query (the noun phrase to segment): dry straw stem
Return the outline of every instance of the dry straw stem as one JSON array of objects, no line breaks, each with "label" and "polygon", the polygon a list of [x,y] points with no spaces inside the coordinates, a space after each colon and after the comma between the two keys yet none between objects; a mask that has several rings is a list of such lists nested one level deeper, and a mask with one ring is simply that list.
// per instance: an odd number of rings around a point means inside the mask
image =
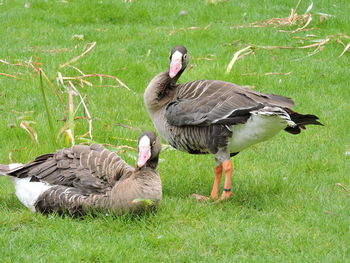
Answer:
[{"label": "dry straw stem", "polygon": [[308,14],[298,15],[294,9],[291,9],[291,13],[288,17],[280,18],[273,18],[263,21],[259,21],[251,23],[245,25],[235,26],[231,27],[231,29],[245,28],[250,27],[256,28],[269,27],[275,27],[273,28],[284,26],[289,26],[306,24],[302,27],[304,28],[312,21],[312,17],[310,21],[311,14]]},{"label": "dry straw stem", "polygon": [[115,80],[118,84],[122,86],[128,90],[131,91],[131,89],[123,82],[118,78],[114,76],[102,74],[86,74],[88,75],[84,75],[73,77],[61,77],[62,81],[66,81],[73,80],[79,81],[79,82],[87,84],[88,86],[107,87],[113,87],[117,88],[119,86],[109,85],[95,85],[92,83],[85,80],[85,78],[98,77],[100,78],[100,82],[102,78],[109,78]]},{"label": "dry straw stem", "polygon": [[93,129],[92,123],[92,119],[91,115],[83,98],[77,88],[70,82],[69,83],[69,84],[72,89],[79,97],[84,108],[85,112],[86,113],[89,126],[89,130],[88,133],[91,140],[92,138],[92,127]]},{"label": "dry straw stem", "polygon": [[295,33],[298,32],[308,30],[312,30],[310,29],[306,29],[306,28],[310,23],[312,20],[313,19],[311,14],[309,14],[307,22],[304,24],[305,25],[301,27],[296,29],[296,30],[291,31],[279,30],[279,32]]},{"label": "dry straw stem", "polygon": [[340,183],[336,183],[335,186],[337,186],[341,188],[350,196],[350,192],[345,186]]},{"label": "dry straw stem", "polygon": [[291,47],[293,46],[257,46],[259,45],[253,46],[257,49],[273,50],[274,49],[306,49],[310,48],[317,47],[324,45],[330,41],[331,40],[330,36],[327,36],[326,38],[321,41],[317,43],[312,44],[303,46]]},{"label": "dry straw stem", "polygon": [[8,61],[1,59],[0,58],[0,62],[7,65],[16,66],[26,66],[24,64],[20,63],[13,64],[8,62]]},{"label": "dry straw stem", "polygon": [[66,131],[69,125],[69,122],[66,122],[57,135],[56,137],[57,141],[61,135]]},{"label": "dry straw stem", "polygon": [[11,110],[12,113],[19,114],[31,114],[35,112],[33,111],[28,111],[20,112],[16,110]]},{"label": "dry straw stem", "polygon": [[8,61],[1,59],[0,58],[0,62],[7,65],[16,66],[21,66],[32,69],[35,73],[36,72],[44,78],[48,84],[51,89],[59,99],[62,104],[64,104],[63,100],[62,98],[53,84],[49,79],[42,68],[38,67],[33,64],[32,58],[30,58],[29,61],[25,61],[20,63],[13,64],[8,62]]},{"label": "dry straw stem", "polygon": [[10,163],[14,163],[14,161],[12,159],[12,154],[15,152],[24,151],[22,150],[26,150],[29,148],[25,147],[20,147],[22,148],[18,148],[10,151],[8,155],[8,158]]},{"label": "dry straw stem", "polygon": [[205,57],[191,57],[191,59],[196,60],[202,60],[211,61],[216,59],[216,56],[212,54],[209,55]]},{"label": "dry straw stem", "polygon": [[207,0],[207,3],[210,4],[217,4],[223,2],[227,2],[227,0]]},{"label": "dry straw stem", "polygon": [[35,144],[38,144],[39,143],[38,139],[38,135],[36,131],[30,126],[31,123],[35,123],[33,122],[29,122],[24,120],[20,123],[20,127],[26,131],[30,136],[32,140]]},{"label": "dry straw stem", "polygon": [[47,83],[51,89],[58,98],[62,105],[64,105],[64,102],[61,96],[54,85],[47,76],[42,68],[41,68],[34,66],[32,60],[30,59],[29,61],[25,61],[25,62],[29,68],[30,68],[36,72],[45,79]]},{"label": "dry straw stem", "polygon": [[289,75],[292,73],[290,72],[285,73],[275,72],[269,72],[260,74],[258,73],[253,72],[251,73],[244,73],[240,75],[245,76],[260,75],[268,76],[271,75]]},{"label": "dry straw stem", "polygon": [[313,44],[302,46],[293,47],[291,46],[269,46],[249,45],[246,47],[234,53],[234,54],[231,60],[226,69],[226,74],[230,73],[232,69],[234,64],[240,59],[255,52],[255,50],[263,49],[263,50],[284,49],[303,49],[316,48],[309,56],[313,55],[317,52],[321,51],[324,45],[328,43],[331,39],[332,36],[328,36],[324,39],[323,39],[319,42]]},{"label": "dry straw stem", "polygon": [[194,26],[186,28],[179,28],[175,30],[169,32],[168,35],[173,35],[173,34],[181,31],[196,30],[207,30],[211,25],[212,27],[212,23],[209,23],[207,26],[203,27],[196,27]]},{"label": "dry straw stem", "polygon": [[16,79],[20,79],[19,78],[13,75],[5,73],[1,73],[0,71],[0,75],[12,78]]},{"label": "dry straw stem", "polygon": [[131,126],[120,123],[115,123],[114,125],[129,129],[137,131],[141,131],[141,129],[140,128],[136,128]]},{"label": "dry straw stem", "polygon": [[339,57],[342,57],[345,53],[346,52],[349,50],[350,46],[350,41],[345,47],[341,54],[340,53]]},{"label": "dry straw stem", "polygon": [[73,97],[75,92],[73,89],[74,86],[73,85],[71,82],[67,82],[69,83],[67,91],[68,91],[68,103],[69,105],[68,110],[69,108],[68,115],[68,120],[69,126],[68,124],[69,129],[66,130],[66,143],[68,139],[72,142],[72,145],[75,145],[74,134],[75,129],[74,116],[74,99]]},{"label": "dry straw stem", "polygon": [[70,141],[73,146],[75,145],[75,139],[73,133],[71,129],[67,129],[66,131],[65,129],[65,135],[66,135],[65,139],[65,143],[68,147]]},{"label": "dry straw stem", "polygon": [[67,64],[66,66],[76,70],[77,71],[82,75],[87,75],[84,73],[78,68],[74,66],[70,65]]},{"label": "dry straw stem", "polygon": [[85,47],[83,53],[78,56],[75,57],[69,61],[65,63],[60,65],[60,68],[62,68],[68,65],[68,64],[76,62],[78,60],[89,52],[95,47],[96,43],[97,42],[91,42],[93,43],[88,43]]},{"label": "dry straw stem", "polygon": [[[236,52],[235,53],[233,57],[228,65],[226,69],[226,74],[230,73],[234,64],[239,58],[241,54],[242,53],[248,51],[247,53],[251,54],[252,52],[251,53],[252,49],[251,51],[252,46],[250,45]],[[244,57],[243,55],[241,58]]]}]

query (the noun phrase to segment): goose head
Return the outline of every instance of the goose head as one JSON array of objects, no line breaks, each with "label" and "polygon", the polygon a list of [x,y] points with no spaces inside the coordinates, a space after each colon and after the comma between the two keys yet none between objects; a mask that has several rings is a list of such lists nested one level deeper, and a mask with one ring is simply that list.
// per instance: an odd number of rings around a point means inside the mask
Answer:
[{"label": "goose head", "polygon": [[169,58],[170,60],[169,73],[169,77],[173,79],[177,76],[179,77],[183,71],[184,71],[188,64],[189,60],[189,56],[187,52],[187,49],[183,46],[176,46],[171,50]]},{"label": "goose head", "polygon": [[155,169],[158,163],[159,154],[161,150],[161,145],[160,141],[154,132],[150,131],[145,131],[147,132],[142,133],[139,138],[138,141],[138,152],[137,167],[139,168],[146,167],[150,167],[153,169]]}]

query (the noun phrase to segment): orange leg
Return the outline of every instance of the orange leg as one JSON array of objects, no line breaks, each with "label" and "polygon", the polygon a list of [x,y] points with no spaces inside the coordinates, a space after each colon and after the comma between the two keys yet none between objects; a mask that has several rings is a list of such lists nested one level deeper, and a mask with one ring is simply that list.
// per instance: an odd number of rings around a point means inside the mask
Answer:
[{"label": "orange leg", "polygon": [[226,176],[225,177],[224,190],[222,194],[220,199],[223,200],[225,200],[231,197],[232,196],[231,185],[231,178],[233,170],[232,160],[227,160],[222,163],[222,166]]},{"label": "orange leg", "polygon": [[218,199],[218,194],[220,186],[220,184],[222,176],[222,172],[223,168],[222,164],[219,164],[218,166],[214,168],[214,173],[215,175],[213,187],[210,196],[210,198],[215,200]]},{"label": "orange leg", "polygon": [[192,194],[192,198],[193,197],[198,201],[209,201],[210,199],[215,200],[217,200],[219,195],[218,193],[219,191],[221,178],[222,176],[222,172],[223,168],[222,163],[214,168],[214,173],[215,175],[213,187],[211,192],[210,197],[204,196],[197,194]]}]

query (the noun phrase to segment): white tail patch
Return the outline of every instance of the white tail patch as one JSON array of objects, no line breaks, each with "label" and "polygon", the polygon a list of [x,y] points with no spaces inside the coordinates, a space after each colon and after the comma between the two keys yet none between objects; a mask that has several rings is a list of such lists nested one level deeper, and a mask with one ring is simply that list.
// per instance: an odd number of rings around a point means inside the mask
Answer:
[{"label": "white tail patch", "polygon": [[13,164],[5,165],[0,164],[0,175],[2,175],[6,176],[8,173],[13,171],[19,168],[23,167],[23,164],[17,163],[11,163]]},{"label": "white tail patch", "polygon": [[15,169],[18,168],[22,167],[24,165],[20,163],[13,163],[8,165],[10,170],[10,171]]},{"label": "white tail patch", "polygon": [[252,116],[248,119],[247,123],[230,126],[233,133],[231,140],[229,143],[229,148],[231,152],[238,152],[252,145],[269,139],[288,126],[297,126],[290,118],[287,112],[280,108],[274,107],[266,107],[260,110],[251,112]]},{"label": "white tail patch", "polygon": [[267,106],[257,111],[254,111],[250,112],[254,115],[260,115],[271,116],[275,116],[280,118],[286,122],[288,126],[293,127],[297,126],[297,124],[292,121],[289,114],[283,109],[278,107],[271,107]]},{"label": "white tail patch", "polygon": [[35,212],[35,203],[40,195],[52,187],[53,186],[42,182],[30,182],[31,178],[31,177],[22,178],[18,178],[14,177],[13,181],[16,191],[15,193],[20,202],[32,211]]}]

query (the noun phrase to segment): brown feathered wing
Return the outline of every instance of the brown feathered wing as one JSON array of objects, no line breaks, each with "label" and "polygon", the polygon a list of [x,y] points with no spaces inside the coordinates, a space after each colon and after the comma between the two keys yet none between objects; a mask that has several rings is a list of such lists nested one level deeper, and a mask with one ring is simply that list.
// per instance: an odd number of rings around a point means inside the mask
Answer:
[{"label": "brown feathered wing", "polygon": [[110,151],[101,145],[97,144],[92,144],[91,146],[81,145],[74,146],[71,148],[67,148],[60,150],[53,154],[47,154],[37,157],[34,161],[27,164],[21,168],[9,173],[10,175],[22,178],[30,176],[33,181],[42,181],[54,185],[58,185],[70,187],[74,187],[80,190],[84,193],[103,193],[109,190],[121,177],[130,175],[134,169],[131,167],[115,153]]},{"label": "brown feathered wing", "polygon": [[294,102],[289,98],[277,95],[260,93],[228,82],[213,80],[198,80],[178,85],[176,94],[174,100],[167,106],[165,115],[169,123],[176,126],[195,125],[199,125],[206,126],[214,123],[221,124],[231,124],[244,123],[249,117],[251,111],[259,109],[268,105],[289,108],[293,106]]}]

